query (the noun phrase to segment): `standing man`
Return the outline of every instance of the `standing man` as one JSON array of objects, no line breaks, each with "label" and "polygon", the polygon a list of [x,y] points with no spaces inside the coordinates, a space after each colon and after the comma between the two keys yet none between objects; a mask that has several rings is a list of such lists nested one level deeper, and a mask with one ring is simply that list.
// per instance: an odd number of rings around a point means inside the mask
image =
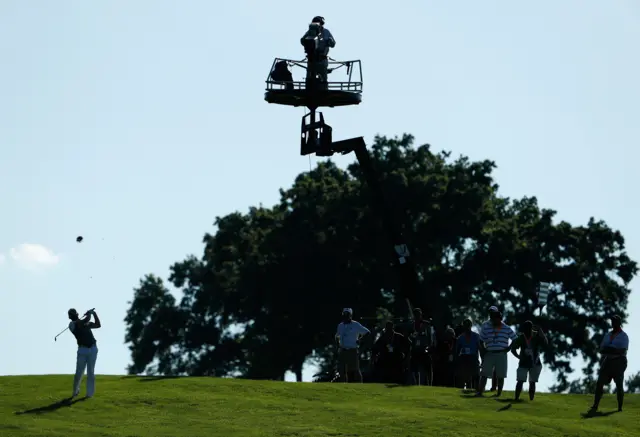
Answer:
[{"label": "standing man", "polygon": [[436,352],[436,359],[434,372],[435,376],[433,385],[445,387],[455,387],[455,361],[456,357],[455,353],[456,341],[456,337],[454,328],[448,326],[443,334],[441,342],[440,340],[435,348]]},{"label": "standing man", "polygon": [[457,355],[456,375],[455,379],[457,388],[464,388],[465,383],[467,389],[477,388],[480,369],[480,344],[481,342],[479,334],[472,330],[472,320],[468,318],[463,321],[463,333],[458,336],[456,344],[456,357]]},{"label": "standing man", "polygon": [[597,411],[604,391],[604,386],[610,383],[612,378],[616,386],[618,409],[621,413],[624,399],[624,373],[627,367],[627,352],[629,345],[629,339],[627,333],[622,330],[621,325],[621,316],[613,315],[610,320],[612,327],[612,331],[605,335],[601,343],[600,350],[602,357],[600,363],[600,369],[597,381],[594,403],[590,410],[591,414]]},{"label": "standing man", "polygon": [[[76,364],[76,369],[73,386],[73,397],[79,396],[81,381],[86,368],[87,373],[86,394],[86,398],[91,398],[95,392],[95,367],[98,351],[95,338],[91,330],[101,328],[101,322],[95,311],[91,310],[86,313],[84,318],[80,319],[76,310],[72,308],[68,310],[68,316],[71,321],[69,324],[69,329],[75,337],[78,345]],[[94,322],[90,321],[92,314],[94,318]]]},{"label": "standing man", "polygon": [[[325,86],[327,85],[328,65],[328,55],[330,48],[335,47],[336,42],[331,32],[325,26],[325,19],[319,15],[313,18],[308,30],[301,39],[301,44],[305,47],[305,51],[309,57],[309,62],[313,62],[315,65],[316,74],[318,74],[321,83]],[[307,75],[311,73],[311,68],[307,68]],[[307,77],[307,81],[314,78]]]},{"label": "standing man", "polygon": [[432,361],[429,352],[434,345],[433,338],[434,337],[431,323],[423,318],[423,314],[421,308],[414,308],[413,313],[414,319],[409,333],[412,343],[412,348],[410,362],[410,366],[413,380],[416,385],[432,385],[433,377]]},{"label": "standing man", "polygon": [[518,337],[511,345],[511,351],[514,356],[519,359],[519,365],[517,371],[517,381],[515,393],[515,400],[518,401],[523,388],[524,383],[529,379],[529,399],[533,402],[536,390],[536,385],[542,370],[542,363],[540,359],[540,348],[542,344],[548,345],[548,340],[543,330],[538,327],[535,331],[532,321],[527,321],[523,324],[522,333]]},{"label": "standing man", "polygon": [[343,321],[337,326],[337,332],[335,337],[339,348],[339,359],[340,377],[343,382],[348,382],[354,379],[358,382],[362,383],[362,374],[359,365],[359,345],[361,337],[365,337],[366,335],[371,334],[369,330],[356,321],[352,320],[353,309],[349,308],[344,308],[342,313]]},{"label": "standing man", "polygon": [[409,362],[411,358],[411,343],[409,339],[403,335],[395,331],[393,321],[387,321],[385,328],[380,337],[374,344],[374,352],[377,366],[382,382],[389,383],[404,384],[406,371],[409,367]]},{"label": "standing man", "polygon": [[494,368],[498,380],[498,384],[496,396],[501,396],[504,385],[504,380],[507,376],[508,370],[508,359],[507,354],[510,349],[510,340],[514,341],[517,337],[512,328],[503,322],[502,316],[497,307],[493,306],[490,308],[489,319],[482,326],[479,335],[483,344],[482,351],[482,355],[481,378],[476,396],[482,396],[488,379],[492,377]]}]

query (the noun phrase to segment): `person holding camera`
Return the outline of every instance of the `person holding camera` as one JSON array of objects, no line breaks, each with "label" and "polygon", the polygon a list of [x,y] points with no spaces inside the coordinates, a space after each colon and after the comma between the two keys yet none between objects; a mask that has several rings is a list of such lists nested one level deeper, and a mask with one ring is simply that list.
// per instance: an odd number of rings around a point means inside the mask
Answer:
[{"label": "person holding camera", "polygon": [[324,26],[325,22],[324,17],[317,16],[313,18],[308,30],[301,39],[301,43],[305,49],[308,57],[308,63],[310,68],[307,69],[307,82],[314,80],[317,74],[320,83],[324,86],[327,84],[328,68],[328,57],[329,49],[335,47],[336,42],[331,32]]}]

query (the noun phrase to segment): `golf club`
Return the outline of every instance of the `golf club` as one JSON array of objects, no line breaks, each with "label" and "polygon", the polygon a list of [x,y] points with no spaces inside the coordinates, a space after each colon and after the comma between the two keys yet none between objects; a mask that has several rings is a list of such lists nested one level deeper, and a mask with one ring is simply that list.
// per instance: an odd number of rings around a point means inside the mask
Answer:
[{"label": "golf club", "polygon": [[[57,338],[69,329],[67,326],[66,328],[54,337],[54,341],[57,341]],[[94,308],[93,308],[89,310],[82,316],[84,317],[88,315],[88,314],[94,310],[96,309]]]}]

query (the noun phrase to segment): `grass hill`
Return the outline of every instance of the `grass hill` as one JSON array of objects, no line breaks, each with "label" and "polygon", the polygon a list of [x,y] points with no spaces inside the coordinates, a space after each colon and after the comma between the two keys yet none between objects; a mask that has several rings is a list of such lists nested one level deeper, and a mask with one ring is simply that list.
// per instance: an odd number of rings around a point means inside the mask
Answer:
[{"label": "grass hill", "polygon": [[289,383],[207,378],[160,379],[136,377],[101,376],[97,377],[97,392],[95,398],[63,404],[57,402],[69,395],[72,375],[0,377],[0,437],[108,436],[135,437],[160,436],[175,437],[222,436],[226,437],[279,436],[362,436],[366,437],[453,436],[457,437],[508,436],[546,437],[589,436],[640,436],[640,395],[626,395],[624,412],[617,414],[615,396],[607,395],[600,406],[604,414],[589,418],[582,417],[593,399],[589,396],[540,394],[533,402],[510,403],[513,393],[507,391],[499,401],[493,398],[470,398],[459,390],[422,387],[399,387],[379,385]]}]

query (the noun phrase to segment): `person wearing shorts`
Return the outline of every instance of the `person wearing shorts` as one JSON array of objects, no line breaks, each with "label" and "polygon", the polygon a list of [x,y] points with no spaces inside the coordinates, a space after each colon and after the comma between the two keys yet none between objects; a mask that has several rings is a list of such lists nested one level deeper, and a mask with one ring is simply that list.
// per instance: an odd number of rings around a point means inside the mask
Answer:
[{"label": "person wearing shorts", "polygon": [[540,359],[540,349],[543,344],[548,344],[548,340],[541,328],[534,329],[532,321],[526,321],[523,325],[522,332],[511,345],[511,351],[514,356],[519,359],[519,363],[517,371],[517,381],[515,393],[515,400],[518,402],[525,382],[529,381],[529,399],[533,402],[535,395],[537,383],[542,370],[542,363]]},{"label": "person wearing shorts", "polygon": [[616,386],[616,391],[618,407],[618,411],[621,412],[624,398],[624,389],[623,385],[625,372],[627,367],[627,353],[629,345],[629,339],[627,333],[621,329],[622,320],[620,316],[615,315],[610,318],[612,327],[612,331],[605,335],[601,343],[600,350],[602,357],[596,387],[594,403],[589,412],[594,414],[598,409],[600,401],[604,393],[604,386],[608,384],[613,380]]},{"label": "person wearing shorts", "polygon": [[336,339],[339,347],[339,372],[341,380],[344,382],[355,380],[361,383],[363,382],[362,374],[359,365],[359,342],[361,337],[370,334],[369,330],[356,321],[352,320],[353,309],[349,308],[343,308],[343,320],[337,327]]},{"label": "person wearing shorts", "polygon": [[492,378],[494,370],[498,379],[498,384],[496,396],[501,396],[504,385],[504,381],[507,376],[508,370],[508,361],[507,354],[510,349],[510,341],[514,341],[517,337],[513,329],[502,320],[502,314],[497,307],[492,306],[489,311],[489,320],[484,322],[479,333],[481,342],[483,343],[482,352],[481,377],[476,396],[482,396],[485,389],[487,380]]}]

